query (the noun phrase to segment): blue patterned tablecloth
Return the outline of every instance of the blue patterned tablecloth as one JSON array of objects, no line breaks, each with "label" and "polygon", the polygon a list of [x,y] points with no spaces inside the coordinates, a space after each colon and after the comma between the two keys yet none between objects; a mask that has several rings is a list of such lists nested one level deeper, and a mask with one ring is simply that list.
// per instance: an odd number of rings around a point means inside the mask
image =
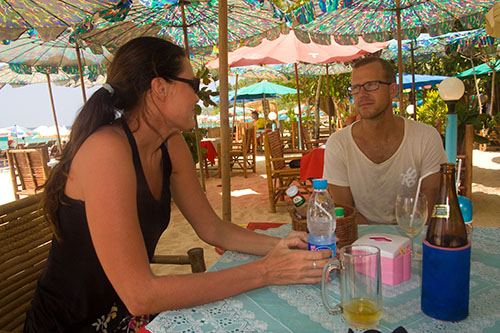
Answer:
[{"label": "blue patterned tablecloth", "polygon": [[[308,285],[271,286],[255,290],[221,301],[182,310],[161,312],[146,328],[153,332],[347,332],[349,327],[340,315],[336,316],[329,315],[322,305],[320,293],[321,284]],[[469,315],[466,320],[454,323],[435,320],[422,313],[420,307],[421,265],[412,266],[412,279],[395,286],[383,285],[383,317],[377,329],[383,332],[391,332],[400,325],[410,332],[500,332],[500,228],[474,228],[472,240],[472,254]],[[259,257],[228,251],[208,270],[217,271],[252,261]],[[359,226],[359,234],[382,233],[402,234],[396,226]],[[285,225],[279,228],[269,229],[264,233],[283,237],[291,230],[291,225]],[[330,294],[334,303],[339,301],[338,279],[330,282]],[[363,330],[353,330],[358,333]]]}]

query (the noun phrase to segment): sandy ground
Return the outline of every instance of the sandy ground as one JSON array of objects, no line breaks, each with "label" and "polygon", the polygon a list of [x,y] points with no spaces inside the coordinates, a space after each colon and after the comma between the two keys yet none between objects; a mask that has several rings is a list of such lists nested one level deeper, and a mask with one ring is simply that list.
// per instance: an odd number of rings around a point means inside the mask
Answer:
[{"label": "sandy ground", "polygon": [[[277,213],[269,213],[268,193],[264,157],[258,155],[257,173],[249,173],[248,178],[244,178],[242,172],[234,171],[231,177],[231,191],[232,222],[238,224],[246,224],[250,222],[273,222],[292,223],[286,207],[277,207]],[[473,214],[474,226],[500,227],[499,209],[500,205],[500,152],[483,152],[475,149],[473,159],[473,189],[472,200],[474,209]],[[170,225],[161,238],[156,251],[157,254],[184,254],[189,249],[195,247],[203,247],[205,251],[205,261],[209,268],[219,257],[214,248],[200,240],[189,224],[174,204],[172,204],[172,212]],[[216,177],[216,170],[210,170],[210,176],[206,181],[207,189],[207,196],[216,213],[222,215],[221,179]],[[8,168],[0,171],[0,204],[14,200]],[[189,266],[153,265],[154,271],[161,274],[174,273],[190,273]]]}]

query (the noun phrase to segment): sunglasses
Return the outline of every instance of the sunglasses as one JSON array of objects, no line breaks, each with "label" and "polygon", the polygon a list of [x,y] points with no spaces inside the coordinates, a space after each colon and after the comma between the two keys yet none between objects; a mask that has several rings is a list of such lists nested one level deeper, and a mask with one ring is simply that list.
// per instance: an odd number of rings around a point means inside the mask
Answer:
[{"label": "sunglasses", "polygon": [[193,90],[196,94],[199,92],[200,88],[200,78],[188,79],[174,76],[170,78],[171,80],[183,82],[189,84]]}]

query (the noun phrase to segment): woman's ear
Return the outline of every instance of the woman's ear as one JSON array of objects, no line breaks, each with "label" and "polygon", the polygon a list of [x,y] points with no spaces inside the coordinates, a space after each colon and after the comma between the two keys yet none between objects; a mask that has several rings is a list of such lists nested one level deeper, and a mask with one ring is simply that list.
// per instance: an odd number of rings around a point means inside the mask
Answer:
[{"label": "woman's ear", "polygon": [[151,82],[151,89],[152,95],[156,98],[161,99],[159,100],[164,101],[166,97],[168,86],[167,82],[162,78],[156,77]]}]

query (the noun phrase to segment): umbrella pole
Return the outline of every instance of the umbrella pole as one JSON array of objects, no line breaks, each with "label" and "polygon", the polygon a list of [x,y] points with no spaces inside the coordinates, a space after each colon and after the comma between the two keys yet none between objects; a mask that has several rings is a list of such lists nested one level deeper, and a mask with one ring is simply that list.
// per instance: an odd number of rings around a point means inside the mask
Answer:
[{"label": "umbrella pole", "polygon": [[[222,161],[221,166],[222,188],[222,219],[227,222],[231,222],[231,192],[229,158],[229,131],[228,108],[228,75],[222,75],[219,80],[220,94],[220,109],[221,131],[221,149]],[[219,9],[218,13],[219,17],[219,65],[220,73],[228,73],[228,50],[227,27],[227,0],[219,0]]]},{"label": "umbrella pole", "polygon": [[[201,153],[201,149],[198,124],[196,112],[194,116],[195,124],[195,135],[196,145],[198,160],[200,168],[200,177],[202,187],[205,193],[206,191],[205,177],[204,170],[203,157]],[[189,59],[190,50],[189,52],[189,43],[187,31],[187,27],[185,15],[184,1],[180,1],[182,20],[182,25],[184,37],[185,51],[186,49],[186,55]]]},{"label": "umbrella pole", "polygon": [[329,107],[330,105],[330,92],[329,77],[328,64],[326,64],[326,77],[327,91],[327,95],[328,121],[328,126],[329,134],[333,133],[332,132],[332,120],[331,111]]},{"label": "umbrella pole", "polygon": [[78,63],[79,74],[81,85],[83,100],[85,104],[87,100],[85,88],[83,74],[82,66],[81,61],[80,50],[77,42],[75,42],[76,48],[77,61]]},{"label": "umbrella pole", "polygon": [[413,114],[413,118],[416,119],[416,94],[415,75],[414,52],[414,48],[413,39],[411,42],[411,60],[412,80],[412,98],[413,110],[414,110]]},{"label": "umbrella pole", "polygon": [[301,106],[300,101],[300,90],[298,76],[298,70],[297,63],[294,63],[295,71],[296,84],[297,94],[298,107],[299,115],[299,126],[298,130],[299,140],[299,149],[302,149],[303,146],[302,141],[302,135],[301,131],[302,127]]},{"label": "umbrella pole", "polygon": [[[234,97],[234,101],[233,118],[232,129],[233,131],[235,127],[236,117],[237,98],[238,80],[238,74],[236,74],[235,91]],[[239,133],[237,132],[235,133],[236,139],[237,140],[239,140]]]},{"label": "umbrella pole", "polygon": [[50,75],[47,73],[46,73],[49,92],[52,109],[53,116],[56,129],[58,144],[58,148],[59,152],[62,152],[61,138],[60,137],[59,128],[56,113],[55,107],[52,90],[50,80]]},{"label": "umbrella pole", "polygon": [[402,53],[402,49],[401,26],[401,11],[400,0],[396,0],[397,28],[397,35],[398,55],[398,59],[399,85],[398,83],[399,89],[399,112],[401,116],[404,116],[404,110],[405,108],[403,96],[403,70]]},{"label": "umbrella pole", "polygon": [[479,109],[479,113],[482,114],[482,103],[480,97],[480,93],[478,85],[477,77],[473,60],[472,49],[473,48],[469,48],[471,55],[470,60],[472,67],[475,85],[476,90],[477,94]]}]

